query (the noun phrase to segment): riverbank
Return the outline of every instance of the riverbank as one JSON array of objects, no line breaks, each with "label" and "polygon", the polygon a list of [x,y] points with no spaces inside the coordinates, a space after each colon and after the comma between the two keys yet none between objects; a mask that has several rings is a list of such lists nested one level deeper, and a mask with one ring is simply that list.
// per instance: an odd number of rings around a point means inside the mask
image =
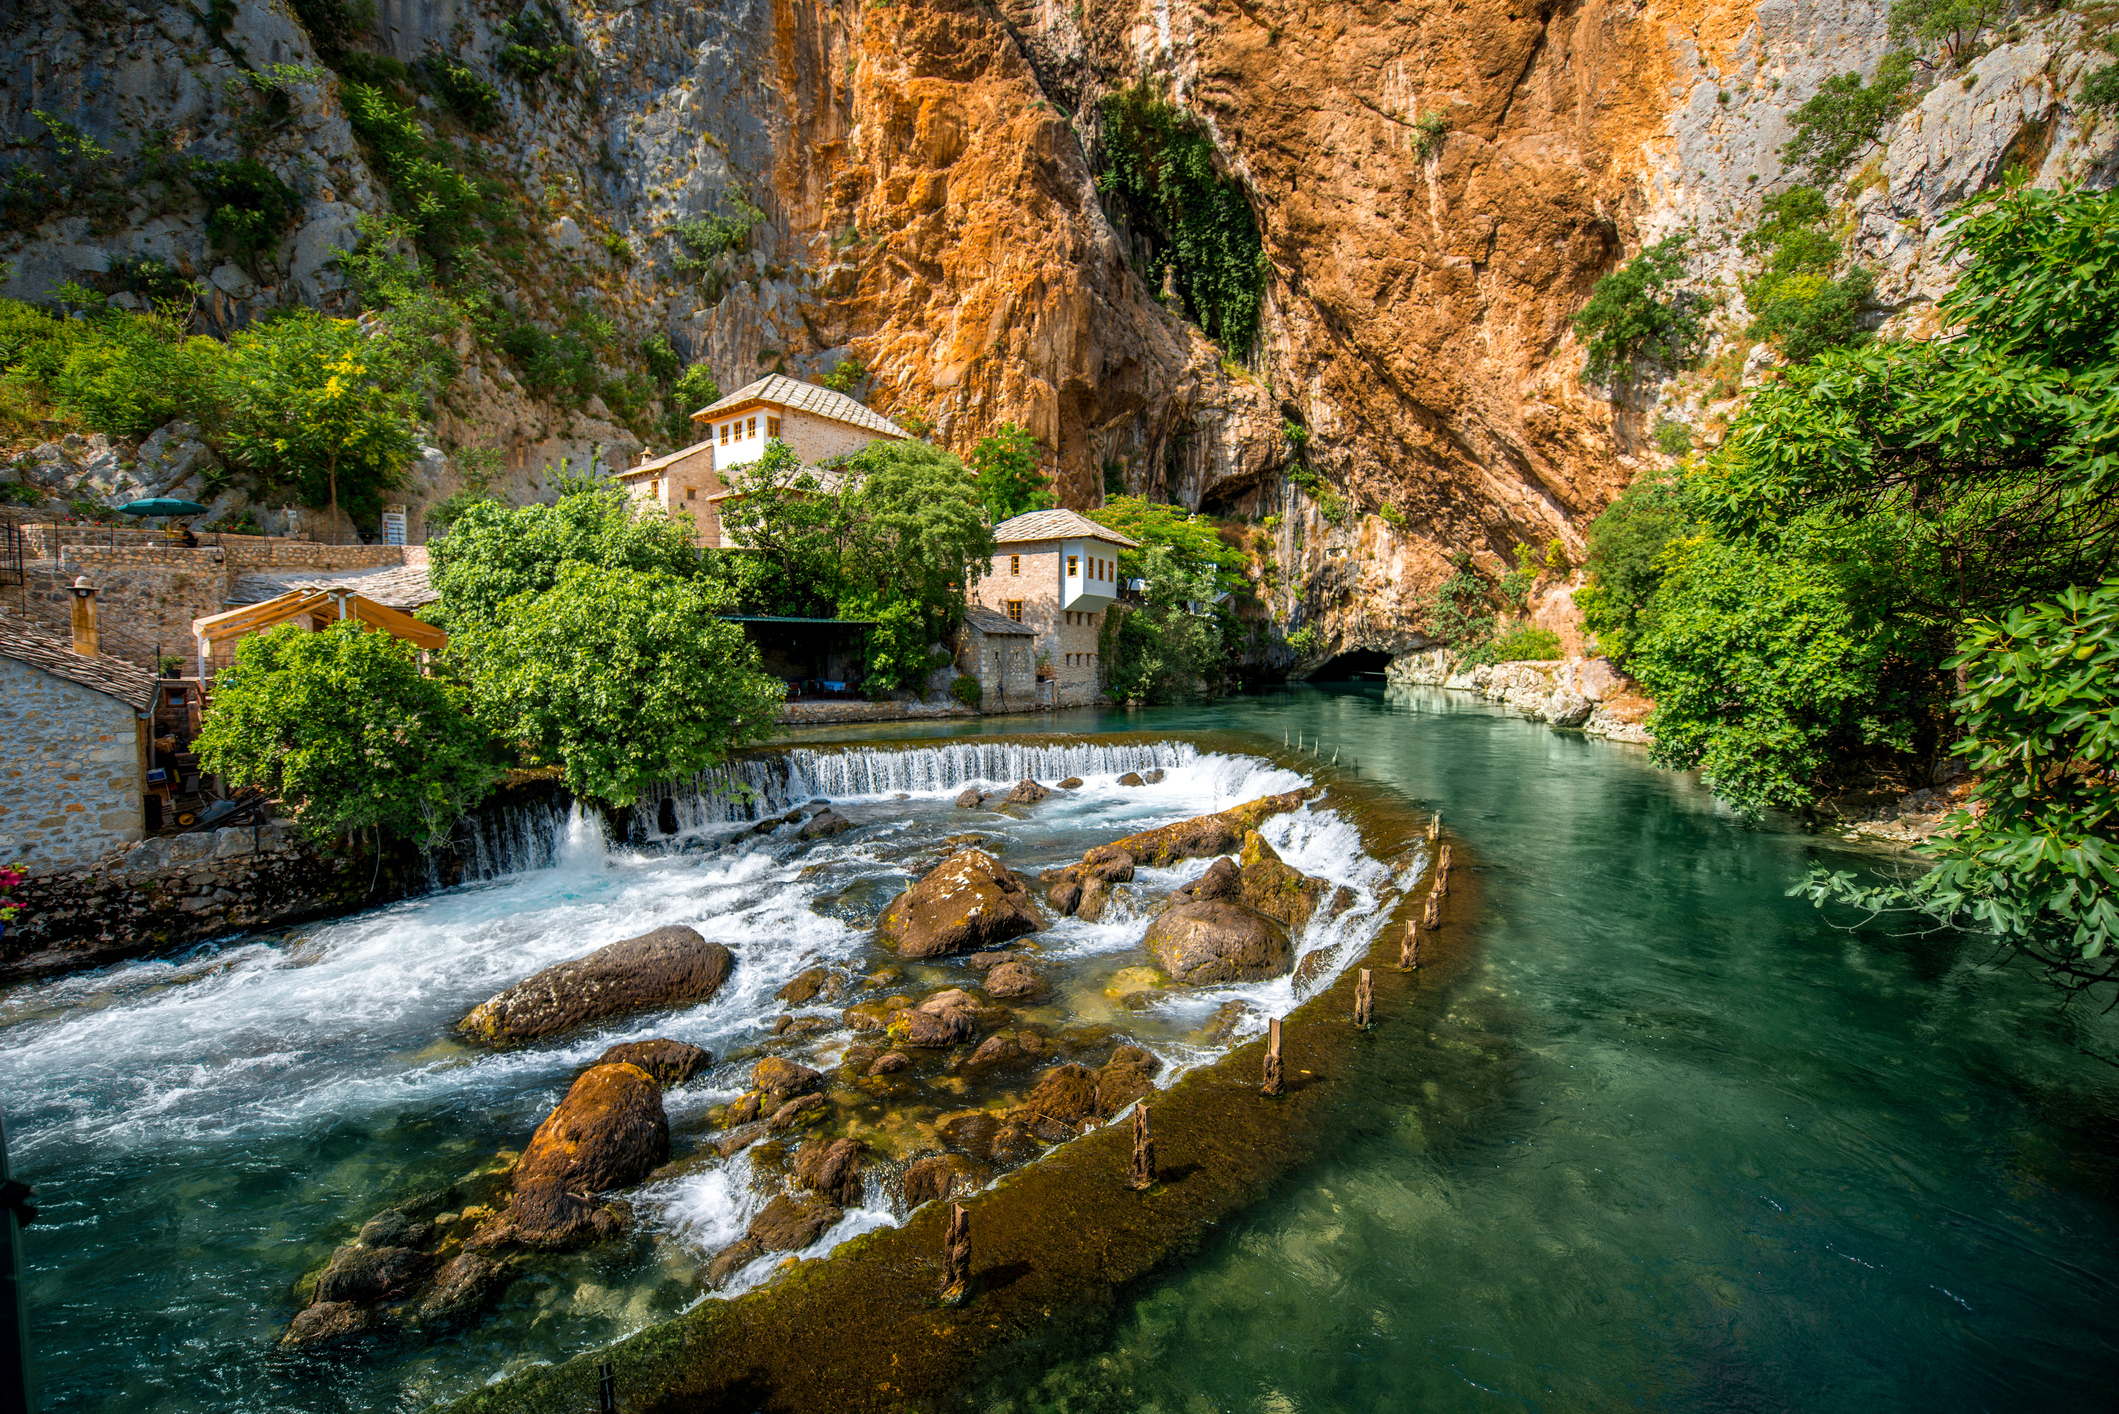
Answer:
[{"label": "riverbank", "polygon": [[1428,686],[1467,691],[1557,727],[1580,730],[1587,735],[1632,744],[1649,744],[1653,739],[1643,724],[1655,704],[1640,693],[1639,686],[1604,658],[1569,658],[1551,661],[1531,660],[1478,665],[1460,670],[1448,649],[1434,649],[1393,658],[1386,671],[1386,685],[1402,687]]}]

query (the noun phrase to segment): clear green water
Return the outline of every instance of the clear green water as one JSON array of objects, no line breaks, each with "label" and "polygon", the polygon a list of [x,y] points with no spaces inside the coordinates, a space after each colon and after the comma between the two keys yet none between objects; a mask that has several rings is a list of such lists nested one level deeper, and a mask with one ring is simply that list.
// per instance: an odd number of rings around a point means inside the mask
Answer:
[{"label": "clear green water", "polygon": [[[1836,931],[1782,890],[1812,862],[1885,861],[1789,830],[1742,828],[1689,780],[1651,769],[1640,751],[1556,733],[1455,694],[1309,689],[1194,709],[948,724],[924,735],[1040,730],[1251,730],[1273,743],[1298,730],[1420,804],[1440,806],[1479,869],[1485,904],[1471,959],[1434,1030],[1370,1052],[1338,1147],[1079,1342],[1076,1353],[976,1396],[989,1411],[1378,1411],[1448,1409],[2109,1409],[2119,1370],[2111,1323],[2119,1072],[2081,1052],[2119,1053],[2111,1023],[2063,1015],[2032,977],[1989,968],[1976,945]],[[419,1351],[297,1362],[272,1356],[292,1277],[329,1251],[328,1228],[384,1190],[444,1179],[525,1133],[594,1048],[476,1065],[404,1046],[400,996],[491,991],[480,937],[548,916],[558,952],[569,921],[642,906],[640,891],[606,895],[565,871],[335,923],[333,953],[259,958],[240,948],[0,996],[0,1089],[29,1126],[26,1160],[55,1221],[31,1231],[31,1289],[58,1409],[412,1409],[516,1361],[559,1357],[635,1328],[687,1299],[680,1274],[656,1286],[650,1258],[614,1252],[607,1280],[571,1267],[516,1286],[488,1329]],[[63,1017],[77,1045],[6,1048]],[[225,1076],[246,1067],[267,1079],[240,1091]],[[192,1097],[244,1094],[239,1114]]]},{"label": "clear green water", "polygon": [[2053,997],[2026,973],[1992,970],[1976,944],[1837,931],[1782,890],[1810,865],[1887,861],[1791,830],[1742,828],[1690,779],[1650,769],[1641,750],[1549,731],[1456,693],[1306,690],[1228,708],[1136,714],[1135,725],[1301,731],[1360,758],[1362,774],[1437,806],[1478,858],[1486,905],[1475,964],[1427,1043],[1374,1055],[1342,1147],[1129,1307],[1102,1349],[989,1393],[990,1411],[1293,1411],[2109,1409],[2119,1405],[2113,1157],[2119,1149],[2119,1072],[2079,1050],[2119,1051],[2111,1024],[2056,1014]]}]

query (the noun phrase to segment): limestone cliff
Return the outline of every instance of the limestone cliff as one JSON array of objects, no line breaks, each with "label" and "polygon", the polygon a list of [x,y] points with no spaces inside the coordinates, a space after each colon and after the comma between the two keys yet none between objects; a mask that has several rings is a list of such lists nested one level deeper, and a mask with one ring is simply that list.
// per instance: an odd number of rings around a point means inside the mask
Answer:
[{"label": "limestone cliff", "polygon": [[[1497,568],[1519,543],[1578,551],[1586,521],[1659,454],[1647,438],[1661,416],[1715,437],[1738,388],[1771,360],[1743,334],[1741,235],[1776,182],[1790,111],[1832,74],[1871,70],[1887,46],[1880,6],[1849,0],[1615,0],[1317,5],[1286,0],[961,0],[570,3],[552,12],[581,65],[570,85],[517,83],[498,67],[520,9],[468,0],[386,0],[372,47],[406,64],[445,51],[496,83],[500,121],[486,134],[452,134],[525,214],[531,233],[496,298],[547,326],[590,312],[616,331],[596,356],[614,387],[656,334],[732,388],[771,367],[813,375],[852,355],[870,368],[869,400],[961,451],[1004,420],[1040,436],[1069,505],[1094,505],[1108,483],[1259,522],[1263,595],[1282,629],[1313,626],[1312,652],[1422,645],[1420,603],[1458,548]],[[62,278],[119,281],[128,261],[157,255],[203,282],[199,327],[224,330],[287,301],[345,304],[331,256],[353,243],[356,213],[384,207],[386,184],[345,120],[341,89],[290,12],[250,0],[201,10],[23,0],[7,23],[0,119],[12,172],[52,157],[42,111],[66,117],[134,164],[150,144],[218,158],[253,149],[301,193],[302,210],[278,247],[246,270],[212,252],[199,209],[145,198],[51,211],[0,238],[9,295],[39,299]],[[1915,327],[1949,278],[1941,213],[2018,163],[2046,182],[2113,179],[2115,124],[2072,104],[2093,52],[2072,12],[1996,29],[1973,64],[1935,79],[1835,201],[1896,319]],[[1097,188],[1103,96],[1143,80],[1203,120],[1252,202],[1269,266],[1259,348],[1241,368],[1163,301],[1134,234],[1112,219]],[[1695,276],[1723,292],[1711,369],[1615,397],[1585,386],[1569,322],[1599,277],[1645,244],[1681,227],[1697,232]],[[667,434],[659,400],[613,412],[601,397],[533,397],[501,353],[476,348],[437,416],[442,441],[502,449],[517,497],[542,494],[558,457],[618,459]],[[675,222],[721,210],[738,193],[761,206],[767,222],[712,277],[681,267]],[[299,65],[291,118],[259,139],[243,73]],[[454,490],[453,470],[430,476],[419,495]]]}]

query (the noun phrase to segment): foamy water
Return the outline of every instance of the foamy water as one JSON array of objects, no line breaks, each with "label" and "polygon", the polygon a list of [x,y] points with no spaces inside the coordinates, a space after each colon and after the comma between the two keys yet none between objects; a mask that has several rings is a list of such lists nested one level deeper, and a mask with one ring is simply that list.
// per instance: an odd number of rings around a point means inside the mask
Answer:
[{"label": "foamy water", "polygon": [[[773,994],[806,968],[840,963],[856,974],[882,965],[870,928],[875,911],[958,832],[975,831],[1027,876],[1121,835],[1304,785],[1302,777],[1255,758],[1199,754],[1186,745],[1005,747],[974,743],[903,751],[789,752],[670,794],[681,831],[644,851],[611,844],[596,816],[579,812],[530,830],[551,864],[294,932],[17,988],[0,998],[0,1086],[19,1167],[55,1176],[89,1165],[113,1174],[133,1164],[289,1163],[351,1127],[368,1137],[327,1208],[312,1191],[297,1212],[251,1211],[243,1217],[339,1240],[368,1213],[400,1197],[390,1176],[423,1163],[436,1126],[513,1135],[518,1147],[582,1068],[615,1043],[667,1035],[708,1048],[719,1063],[665,1097],[680,1153],[696,1145],[704,1112],[742,1092],[752,1060],[786,1007]],[[608,1025],[500,1055],[457,1042],[453,1023],[474,1005],[537,970],[664,924],[685,924],[728,947],[737,960],[724,990],[706,1004]],[[1284,978],[1248,986],[1168,992],[1155,1005],[1106,1017],[1166,1060],[1162,1085],[1299,1001]],[[1298,941],[1297,953],[1328,946],[1342,959],[1373,932],[1391,872],[1363,853],[1355,830],[1327,807],[1274,817],[1262,831],[1291,865],[1353,890],[1355,905]],[[646,1231],[697,1260],[737,1239],[770,1194],[741,1154],[631,1194]],[[1065,918],[1035,938],[1044,967],[1096,1002],[1098,969],[1142,962],[1136,946],[1157,898],[1205,870],[1205,860],[1140,873],[1100,923]],[[814,798],[829,797],[858,827],[833,840],[801,845],[788,830],[731,844],[730,818]],[[1003,789],[1023,775],[1084,780],[1015,818],[951,807],[967,782]],[[848,1211],[824,1246],[897,1219],[874,1182],[866,1202]],[[1228,1001],[1248,1004],[1234,1034],[1209,1047],[1191,1034]],[[976,980],[956,962],[907,965],[915,991]],[[788,1053],[825,1066],[850,1039],[843,1031]],[[1118,787],[1120,773],[1159,767],[1167,776],[1154,787]],[[770,1276],[774,1263],[761,1260],[731,1288]]]}]

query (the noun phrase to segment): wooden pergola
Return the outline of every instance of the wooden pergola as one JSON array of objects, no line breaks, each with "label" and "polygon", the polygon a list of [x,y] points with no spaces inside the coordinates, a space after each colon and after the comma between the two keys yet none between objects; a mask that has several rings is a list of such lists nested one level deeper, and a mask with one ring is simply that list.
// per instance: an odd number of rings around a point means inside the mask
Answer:
[{"label": "wooden pergola", "polygon": [[246,634],[262,632],[284,622],[305,619],[312,632],[338,620],[352,619],[433,652],[446,646],[446,632],[407,613],[348,590],[298,589],[265,601],[193,620],[192,626],[198,644],[200,676],[205,679],[213,669],[233,661],[233,644]]}]

